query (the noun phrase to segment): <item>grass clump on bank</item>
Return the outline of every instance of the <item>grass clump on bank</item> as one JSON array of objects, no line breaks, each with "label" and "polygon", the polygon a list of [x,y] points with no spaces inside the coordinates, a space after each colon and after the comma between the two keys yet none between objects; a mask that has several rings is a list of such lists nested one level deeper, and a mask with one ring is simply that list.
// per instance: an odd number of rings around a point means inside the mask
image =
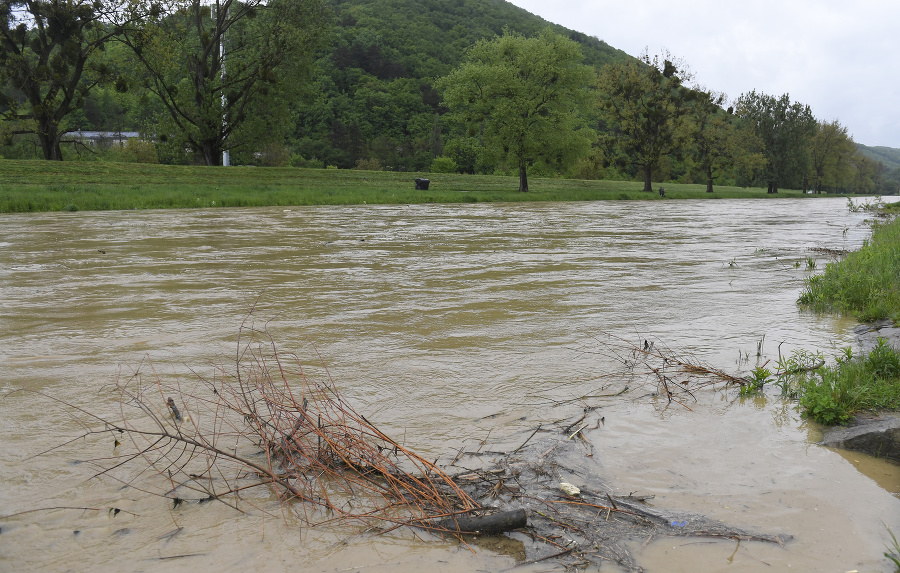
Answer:
[{"label": "grass clump on bank", "polygon": [[[518,193],[518,177],[501,176],[417,173],[327,169],[181,166],[102,162],[65,162],[0,160],[0,213],[25,212],[191,208],[333,205],[569,201],[616,200],[652,200],[718,198],[786,198],[813,197],[798,191],[782,191],[776,197],[759,188],[717,187],[715,193],[705,193],[705,185],[665,183],[665,199],[657,193],[642,192],[642,182],[533,178],[529,193]],[[431,180],[430,190],[414,190],[414,180],[417,176]]]},{"label": "grass clump on bank", "polygon": [[864,323],[889,318],[896,322],[900,319],[900,219],[895,219],[887,223],[880,223],[875,226],[871,239],[865,242],[861,249],[847,255],[843,260],[827,265],[824,273],[809,278],[799,298],[799,304],[817,312],[835,312],[852,315]]},{"label": "grass clump on bank", "polygon": [[890,346],[884,338],[879,338],[877,346],[866,355],[857,358],[848,356],[833,366],[826,366],[802,378],[798,386],[799,405],[804,415],[826,425],[843,424],[855,413],[866,410],[890,409],[894,410],[900,408],[900,352]]},{"label": "grass clump on bank", "polygon": [[764,367],[754,368],[741,391],[742,395],[761,393],[765,384],[769,384],[780,388],[782,397],[795,401],[803,415],[825,425],[845,424],[854,414],[862,411],[885,409],[893,410],[900,409],[900,351],[890,346],[886,339],[879,338],[877,344],[868,354],[854,356],[851,348],[846,348],[833,365],[826,365],[821,354],[800,350],[779,359],[776,372],[772,372]]}]

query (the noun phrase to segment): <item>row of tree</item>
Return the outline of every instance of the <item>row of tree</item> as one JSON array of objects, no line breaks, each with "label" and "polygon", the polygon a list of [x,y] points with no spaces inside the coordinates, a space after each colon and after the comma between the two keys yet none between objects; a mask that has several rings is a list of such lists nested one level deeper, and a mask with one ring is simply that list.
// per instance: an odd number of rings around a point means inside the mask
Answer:
[{"label": "row of tree", "polygon": [[[68,132],[80,129],[143,131],[151,152],[133,156],[175,163],[221,164],[224,151],[233,153],[238,163],[478,173],[517,173],[522,191],[528,190],[528,174],[585,178],[637,178],[650,190],[652,181],[705,182],[711,192],[714,182],[780,188],[889,193],[897,191],[900,173],[861,155],[844,125],[817,120],[807,105],[753,91],[729,102],[724,94],[695,85],[685,65],[667,54],[630,58],[594,38],[557,28],[540,28],[528,13],[509,12],[499,0],[396,0],[386,11],[383,0],[364,2],[353,0],[165,0],[149,3],[132,0],[0,0],[0,138],[4,155],[24,154],[28,133],[37,140],[42,157],[61,160]],[[506,20],[531,31],[528,35],[498,28]]]},{"label": "row of tree", "polygon": [[90,93],[100,91],[138,94],[132,105],[149,107],[154,137],[161,146],[190,151],[208,165],[220,164],[223,151],[259,140],[261,134],[285,134],[284,120],[290,116],[287,102],[296,97],[309,76],[316,48],[321,45],[328,17],[318,0],[217,0],[209,4],[194,0],[164,0],[148,3],[135,0],[0,0],[0,112],[5,137],[31,133],[38,139],[44,159],[62,160],[61,146],[66,134],[79,128]]},{"label": "row of tree", "polygon": [[664,162],[679,163],[687,178],[704,180],[710,193],[717,178],[767,188],[771,194],[784,187],[814,190],[897,193],[900,170],[891,175],[882,163],[869,160],[859,153],[847,129],[837,121],[817,121],[808,105],[754,91],[742,95],[728,108],[725,94],[685,84],[692,78],[684,65],[665,54],[604,65],[597,75],[581,63],[579,45],[548,30],[531,39],[507,31],[499,38],[478,42],[469,52],[465,63],[438,82],[446,102],[472,134],[478,134],[495,157],[519,171],[520,191],[527,191],[527,167],[540,163],[562,173],[569,164],[593,164],[595,174],[611,167],[643,178],[645,191],[649,191]]}]

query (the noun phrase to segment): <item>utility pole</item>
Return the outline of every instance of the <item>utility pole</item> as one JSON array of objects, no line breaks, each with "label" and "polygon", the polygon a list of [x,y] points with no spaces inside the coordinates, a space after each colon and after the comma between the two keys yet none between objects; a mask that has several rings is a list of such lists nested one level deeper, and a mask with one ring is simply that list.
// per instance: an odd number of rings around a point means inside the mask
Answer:
[{"label": "utility pole", "polygon": [[[222,31],[219,48],[220,48],[221,68],[222,92],[221,96],[223,109],[223,132],[227,125],[227,121],[225,112],[227,103],[224,86],[226,75],[225,64],[226,58],[224,25],[227,20],[228,15],[227,6],[221,23]],[[230,153],[227,149],[223,151],[222,158],[223,160],[222,165],[226,167],[230,166]],[[217,9],[217,17],[219,15]],[[217,5],[218,8],[218,0]]]}]

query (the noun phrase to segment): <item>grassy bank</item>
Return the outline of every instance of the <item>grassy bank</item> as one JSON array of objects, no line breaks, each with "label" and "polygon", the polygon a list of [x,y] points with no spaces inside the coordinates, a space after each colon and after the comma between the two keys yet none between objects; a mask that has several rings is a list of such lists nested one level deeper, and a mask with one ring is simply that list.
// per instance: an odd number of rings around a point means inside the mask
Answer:
[{"label": "grassy bank", "polygon": [[872,237],[859,250],[849,254],[843,260],[826,265],[824,273],[808,278],[799,300],[801,305],[818,312],[836,312],[855,316],[859,320],[865,322],[888,318],[900,322],[900,218],[895,218],[891,221],[880,223],[875,226]]},{"label": "grassy bank", "polygon": [[877,345],[867,354],[855,356],[850,348],[846,348],[833,365],[824,365],[824,356],[801,350],[779,360],[775,373],[763,366],[753,369],[747,385],[741,390],[742,394],[752,394],[762,391],[764,385],[769,384],[780,388],[783,397],[797,401],[799,410],[806,416],[822,424],[833,425],[845,423],[856,413],[868,410],[900,410],[900,352],[881,337]]},{"label": "grassy bank", "polygon": [[[518,177],[283,168],[232,167],[228,168],[92,162],[88,163],[0,160],[0,212],[30,212],[45,211],[267,206],[436,203],[546,201],[626,200],[631,199],[660,200],[658,193],[643,193],[641,182],[595,181],[531,178],[529,193],[518,193]],[[664,184],[667,199],[702,198],[737,198],[810,197],[798,191],[783,191],[776,195],[768,195],[765,189],[754,188],[718,187],[713,194],[706,193],[704,185]],[[431,183],[429,191],[415,191],[413,180],[417,177],[429,178]]]},{"label": "grassy bank", "polygon": [[798,385],[799,405],[807,416],[823,424],[843,424],[854,414],[861,411],[887,409],[895,410],[900,408],[900,353],[883,339],[879,339],[878,345],[866,355],[854,358],[849,351],[833,366],[826,366],[814,374],[802,377]]},{"label": "grassy bank", "polygon": [[[803,306],[819,312],[835,312],[852,315],[864,322],[888,318],[896,322],[900,319],[900,217],[875,225],[872,236],[861,249],[850,254],[840,261],[827,264],[824,273],[808,278],[798,302]],[[823,424],[844,424],[855,412],[877,409],[900,409],[900,352],[884,339],[879,339],[877,346],[866,355],[854,357],[850,348],[846,349],[834,366],[825,366],[814,372],[800,374],[793,382],[780,378],[778,382],[785,394],[797,399],[804,414]],[[779,364],[779,370],[783,372],[801,368],[816,360],[807,355],[805,360],[793,359],[793,363]],[[900,204],[891,204],[884,210],[896,213]]]}]

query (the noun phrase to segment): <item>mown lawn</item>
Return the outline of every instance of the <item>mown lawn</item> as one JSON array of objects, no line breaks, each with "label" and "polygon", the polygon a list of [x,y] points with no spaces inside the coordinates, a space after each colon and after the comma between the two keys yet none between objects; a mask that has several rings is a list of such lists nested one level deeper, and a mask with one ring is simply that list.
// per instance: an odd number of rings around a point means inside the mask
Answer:
[{"label": "mown lawn", "polygon": [[[219,207],[375,204],[619,200],[661,200],[660,194],[643,192],[641,181],[594,181],[536,178],[529,179],[531,192],[518,193],[518,177],[285,168],[175,166],[102,162],[61,162],[0,160],[0,212],[17,212]],[[798,191],[783,191],[776,195],[768,195],[764,189],[754,188],[720,187],[712,194],[705,193],[705,185],[663,184],[666,199],[702,198],[766,198],[813,197]],[[415,191],[414,179],[418,177],[431,179],[429,191]]]}]

